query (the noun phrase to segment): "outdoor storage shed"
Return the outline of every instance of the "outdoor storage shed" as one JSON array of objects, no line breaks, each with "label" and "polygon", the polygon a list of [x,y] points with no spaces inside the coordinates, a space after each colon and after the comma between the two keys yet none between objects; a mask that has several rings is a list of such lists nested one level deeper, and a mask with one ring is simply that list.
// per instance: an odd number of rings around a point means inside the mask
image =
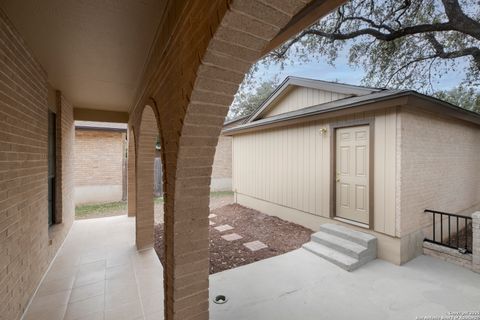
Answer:
[{"label": "outdoor storage shed", "polygon": [[378,257],[399,264],[403,263],[422,253],[422,243],[432,224],[432,216],[423,210],[430,209],[468,215],[480,207],[480,115],[414,91],[376,89],[308,79],[288,77],[242,125],[224,130],[224,134],[233,136],[233,187],[236,203],[318,230],[321,223],[333,222],[376,235],[378,239]]}]

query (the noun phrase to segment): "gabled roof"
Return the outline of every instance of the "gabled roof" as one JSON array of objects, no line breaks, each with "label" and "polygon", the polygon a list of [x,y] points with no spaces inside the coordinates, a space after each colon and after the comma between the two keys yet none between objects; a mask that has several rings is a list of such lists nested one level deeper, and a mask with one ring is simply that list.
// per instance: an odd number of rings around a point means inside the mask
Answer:
[{"label": "gabled roof", "polygon": [[294,87],[303,87],[338,93],[354,96],[361,96],[373,93],[374,92],[382,91],[382,89],[351,85],[340,83],[304,78],[288,76],[250,116],[246,122],[249,123],[256,120],[277,101],[284,96]]},{"label": "gabled roof", "polygon": [[464,109],[433,97],[422,94],[412,90],[382,90],[365,95],[352,97],[333,101],[280,114],[269,117],[224,130],[223,133],[227,135],[232,135],[256,130],[288,125],[304,121],[308,121],[319,118],[328,118],[332,112],[339,112],[351,109],[356,109],[351,112],[371,110],[388,107],[407,105],[420,109],[425,110],[480,125],[480,114],[475,112]]}]

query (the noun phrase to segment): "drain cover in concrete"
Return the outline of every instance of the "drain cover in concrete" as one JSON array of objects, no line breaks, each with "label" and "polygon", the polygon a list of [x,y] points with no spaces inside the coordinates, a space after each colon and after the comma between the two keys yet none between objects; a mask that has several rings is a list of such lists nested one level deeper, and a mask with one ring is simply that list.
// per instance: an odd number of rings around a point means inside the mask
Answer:
[{"label": "drain cover in concrete", "polygon": [[214,218],[218,215],[215,214],[209,214],[208,218]]},{"label": "drain cover in concrete", "polygon": [[215,227],[216,230],[221,232],[231,230],[233,229],[233,227],[227,224],[226,225],[222,225]]},{"label": "drain cover in concrete", "polygon": [[210,226],[215,225],[215,222],[211,221],[209,221],[209,224]]},{"label": "drain cover in concrete", "polygon": [[244,238],[238,234],[234,233],[231,234],[225,235],[224,235],[221,237],[225,240],[229,241],[233,241]]},{"label": "drain cover in concrete", "polygon": [[264,248],[267,248],[268,246],[262,242],[257,240],[258,241],[254,241],[242,244],[245,246],[251,251],[256,251],[260,250]]}]

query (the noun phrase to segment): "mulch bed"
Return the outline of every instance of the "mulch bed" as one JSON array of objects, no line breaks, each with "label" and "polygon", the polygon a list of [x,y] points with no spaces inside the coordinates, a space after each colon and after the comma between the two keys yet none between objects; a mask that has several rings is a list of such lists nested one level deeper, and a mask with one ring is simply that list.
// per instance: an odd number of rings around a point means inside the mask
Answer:
[{"label": "mulch bed", "polygon": [[[209,219],[216,224],[210,227],[210,274],[212,274],[244,265],[275,256],[300,248],[304,243],[308,242],[313,231],[304,227],[281,219],[277,217],[267,215],[258,211],[241,206],[237,204],[230,204],[211,211],[216,217]],[[155,249],[162,263],[164,263],[163,244],[163,224],[157,224],[155,228]],[[251,251],[242,244],[256,240],[264,243],[269,247],[256,251]],[[227,241],[220,237],[232,233],[237,233],[244,238],[234,241]],[[235,228],[231,230],[220,232],[213,228],[217,226],[227,224]]]}]

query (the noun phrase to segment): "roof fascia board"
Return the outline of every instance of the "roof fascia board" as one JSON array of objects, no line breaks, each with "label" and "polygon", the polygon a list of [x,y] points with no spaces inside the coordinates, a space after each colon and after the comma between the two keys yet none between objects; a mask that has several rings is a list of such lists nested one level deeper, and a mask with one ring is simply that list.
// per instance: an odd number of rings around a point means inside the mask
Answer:
[{"label": "roof fascia board", "polygon": [[118,128],[104,127],[86,126],[75,126],[75,130],[90,131],[105,131],[122,132],[126,132],[127,130],[127,128]]},{"label": "roof fascia board", "polygon": [[380,89],[368,88],[357,86],[339,83],[335,83],[318,80],[314,80],[292,77],[291,79],[291,83],[296,85],[320,90],[329,91],[338,93],[350,95],[362,95],[369,94],[375,92],[381,91]]},{"label": "roof fascia board", "polygon": [[225,135],[234,135],[253,131],[262,130],[279,127],[319,120],[351,114],[353,112],[361,112],[372,111],[392,107],[406,105],[408,101],[408,97],[404,94],[377,101],[366,101],[355,104],[343,106],[333,109],[319,110],[310,113],[289,115],[288,113],[283,115],[282,117],[275,118],[264,121],[260,120],[256,122],[248,123],[242,126],[228,129],[221,132]]},{"label": "roof fascia board", "polygon": [[480,126],[480,114],[472,111],[467,110],[435,98],[424,95],[414,92],[408,98],[407,105],[437,114],[469,122]]},{"label": "roof fascia board", "polygon": [[274,101],[282,95],[289,85],[291,78],[287,77],[270,95],[259,107],[248,119],[246,122],[247,123],[251,122],[257,119],[258,116],[262,114],[265,109]]}]

